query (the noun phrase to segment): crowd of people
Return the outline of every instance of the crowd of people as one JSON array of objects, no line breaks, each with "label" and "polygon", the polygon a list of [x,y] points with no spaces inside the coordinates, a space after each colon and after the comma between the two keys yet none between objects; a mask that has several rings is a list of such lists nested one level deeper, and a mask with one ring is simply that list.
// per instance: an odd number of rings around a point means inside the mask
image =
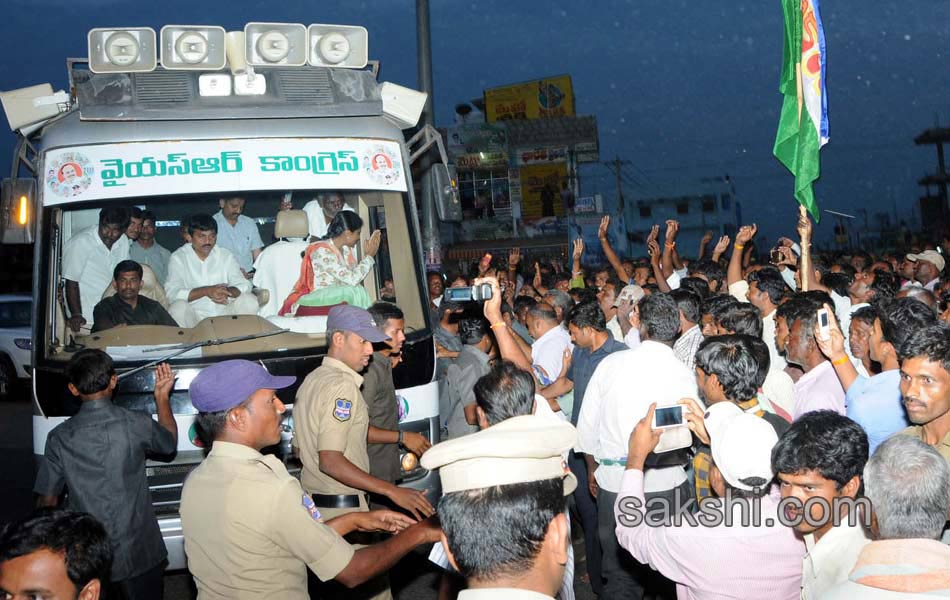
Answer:
[{"label": "crowd of people", "polygon": [[[679,255],[675,220],[650,232],[646,259],[622,259],[608,243],[606,216],[598,235],[608,266],[585,267],[583,241],[575,242],[569,265],[529,260],[516,248],[501,262],[486,254],[468,273],[428,273],[427,283],[436,350],[441,434],[435,445],[422,434],[400,431],[392,372],[400,367],[405,321],[393,302],[339,304],[328,310],[326,358],[301,384],[294,400],[294,445],[303,467],[298,481],[275,456],[260,452],[279,441],[284,405],[279,395],[295,378],[271,376],[260,364],[234,359],[206,367],[189,385],[199,428],[210,443],[210,455],[187,477],[180,512],[188,564],[201,598],[391,597],[386,573],[417,545],[436,544],[431,559],[443,568],[440,598],[574,598],[574,529],[585,559],[576,571],[600,598],[760,599],[921,598],[945,595],[950,587],[950,535],[950,274],[936,245],[901,254],[816,254],[811,249],[811,222],[802,216],[795,235],[759,253],[756,225],[742,226],[733,239],[705,237],[694,260]],[[69,391],[84,401],[79,414],[51,432],[35,490],[43,506],[57,506],[68,489],[66,506],[11,523],[0,534],[0,587],[10,598],[45,585],[90,600],[108,588],[127,598],[159,598],[164,555],[145,481],[144,457],[172,454],[177,433],[167,402],[174,375],[166,364],[156,370],[157,421],[110,404],[117,377],[107,354],[86,349],[70,359]],[[400,447],[440,474],[443,494],[434,506],[423,492],[398,486]],[[482,302],[451,302],[445,288],[470,286],[490,291]],[[351,246],[353,229],[335,233],[333,216],[324,234]],[[342,249],[338,260],[358,270]]]},{"label": "crowd of people", "polygon": [[[65,281],[64,308],[68,326],[74,332],[95,332],[127,325],[163,325],[194,327],[204,318],[225,315],[256,314],[266,317],[276,315],[325,315],[328,307],[344,302],[366,308],[372,303],[361,282],[370,273],[381,242],[380,231],[372,232],[362,247],[362,258],[356,258],[363,222],[338,192],[319,193],[296,214],[305,223],[292,236],[282,232],[281,219],[291,222],[292,204],[281,202],[274,235],[281,240],[265,247],[256,221],[243,214],[247,200],[241,196],[225,196],[218,201],[220,210],[214,214],[197,213],[181,221],[181,246],[171,252],[156,241],[156,217],[151,211],[133,207],[106,207],[99,212],[97,225],[76,232],[64,243],[62,275]],[[282,250],[289,244],[287,238],[293,239],[290,261]],[[273,246],[273,258],[264,252]]]}]

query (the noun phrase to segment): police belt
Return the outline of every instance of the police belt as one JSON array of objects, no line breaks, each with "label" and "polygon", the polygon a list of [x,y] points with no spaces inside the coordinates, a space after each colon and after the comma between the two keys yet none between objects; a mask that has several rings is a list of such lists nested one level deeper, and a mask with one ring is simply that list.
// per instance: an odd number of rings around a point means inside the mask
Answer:
[{"label": "police belt", "polygon": [[316,507],[321,508],[331,508],[335,509],[350,508],[359,508],[362,494],[350,495],[336,495],[312,494],[312,499]]}]

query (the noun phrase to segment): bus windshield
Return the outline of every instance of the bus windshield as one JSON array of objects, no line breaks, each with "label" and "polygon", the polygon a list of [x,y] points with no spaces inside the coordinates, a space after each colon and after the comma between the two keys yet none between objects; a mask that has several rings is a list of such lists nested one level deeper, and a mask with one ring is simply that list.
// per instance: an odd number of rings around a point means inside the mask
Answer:
[{"label": "bus windshield", "polygon": [[[407,330],[425,328],[409,199],[403,192],[299,189],[282,192],[269,191],[138,197],[91,205],[60,205],[50,208],[53,242],[49,247],[51,264],[44,352],[46,359],[65,360],[78,348],[93,347],[107,351],[118,363],[151,361],[179,348],[194,345],[181,359],[279,352],[301,355],[325,345],[326,315],[331,307],[344,302],[365,307],[378,300],[396,301],[406,314]],[[266,334],[264,338],[201,347],[202,342]]]}]

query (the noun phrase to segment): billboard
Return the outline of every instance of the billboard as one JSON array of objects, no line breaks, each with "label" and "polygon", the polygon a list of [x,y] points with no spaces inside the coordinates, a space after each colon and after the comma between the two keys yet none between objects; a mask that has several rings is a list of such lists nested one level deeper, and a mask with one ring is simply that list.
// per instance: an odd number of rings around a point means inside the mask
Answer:
[{"label": "billboard", "polygon": [[486,89],[484,93],[486,119],[489,123],[498,121],[535,119],[568,116],[575,116],[574,98],[571,79],[569,74],[507,86]]},{"label": "billboard", "polygon": [[487,123],[468,123],[446,128],[447,150],[452,157],[483,152],[507,152],[508,148],[507,132],[504,126]]},{"label": "billboard", "polygon": [[522,202],[522,219],[527,220],[536,219],[544,217],[563,216],[565,212],[565,204],[561,196],[561,191],[567,180],[567,163],[543,163],[519,167],[520,175]]}]

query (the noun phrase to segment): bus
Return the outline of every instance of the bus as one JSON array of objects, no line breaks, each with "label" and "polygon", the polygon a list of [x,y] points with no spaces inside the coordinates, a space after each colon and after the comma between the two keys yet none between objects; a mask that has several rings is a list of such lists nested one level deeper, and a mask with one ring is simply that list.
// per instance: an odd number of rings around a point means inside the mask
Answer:
[{"label": "bus", "polygon": [[[300,39],[302,25],[250,24],[241,32],[224,33],[222,28],[182,27],[162,29],[160,45],[153,29],[93,30],[89,35],[89,58],[67,60],[69,90],[54,93],[48,84],[0,94],[10,125],[18,135],[14,170],[3,186],[2,242],[33,244],[32,371],[34,455],[41,461],[48,433],[78,411],[78,402],[67,390],[63,366],[82,348],[101,348],[113,357],[120,380],[113,401],[120,406],[154,415],[154,365],[166,360],[177,374],[171,401],[179,432],[177,454],[171,463],[149,462],[146,468],[154,506],[169,554],[169,570],[186,568],[178,509],[183,480],[205,455],[189,397],[189,384],[201,369],[220,360],[240,358],[261,362],[273,375],[296,375],[298,382],[319,365],[327,350],[325,314],[301,317],[275,314],[287,290],[254,288],[261,309],[257,313],[207,317],[191,328],[151,325],[73,332],[64,296],[63,253],[70,239],[98,223],[99,210],[112,206],[137,207],[155,214],[155,241],[172,252],[184,243],[181,228],[194,214],[217,212],[219,199],[238,196],[246,199],[245,214],[257,222],[267,253],[278,246],[286,259],[275,261],[291,281],[296,277],[307,235],[280,230],[282,207],[298,210],[324,192],[342,193],[347,208],[362,216],[364,240],[376,228],[384,234],[374,268],[361,284],[373,301],[392,288],[407,323],[403,360],[394,370],[401,430],[420,432],[436,444],[439,435],[438,390],[434,380],[435,354],[417,204],[410,170],[413,159],[438,146],[443,159],[432,167],[439,177],[451,179],[438,134],[429,126],[408,141],[403,133],[417,124],[425,95],[376,80],[377,66],[365,60],[365,28],[312,25]],[[441,493],[437,474],[424,471],[413,455],[403,453],[401,485],[427,490],[433,500]],[[294,470],[292,405],[296,387],[280,393],[287,404],[281,444],[272,449]],[[298,46],[313,49],[303,63],[293,58]],[[133,243],[124,236],[114,243]]]}]

